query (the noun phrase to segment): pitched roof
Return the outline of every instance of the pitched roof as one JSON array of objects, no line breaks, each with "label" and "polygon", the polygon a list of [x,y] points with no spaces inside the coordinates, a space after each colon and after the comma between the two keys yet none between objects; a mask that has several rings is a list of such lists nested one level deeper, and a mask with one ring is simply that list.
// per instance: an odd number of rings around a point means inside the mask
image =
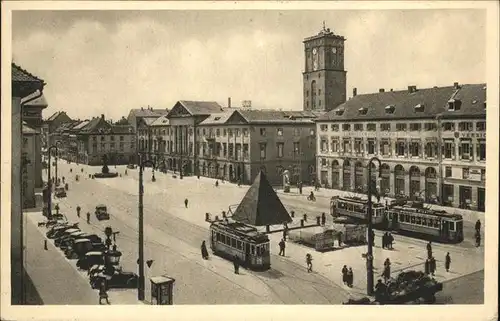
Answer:
[{"label": "pitched roof", "polygon": [[57,112],[56,112],[50,116],[50,117],[46,119],[46,122],[50,122],[53,121],[59,116],[63,114],[67,114],[66,113],[65,111],[59,111]]},{"label": "pitched roof", "polygon": [[86,126],[89,122],[89,120],[85,120],[83,121],[82,121],[71,129],[75,130],[79,130]]},{"label": "pitched roof", "polygon": [[222,111],[222,106],[220,106],[217,102],[213,101],[192,101],[180,100],[179,103],[189,112],[193,115],[208,115],[213,113],[217,113]]},{"label": "pitched roof", "polygon": [[14,63],[11,64],[12,72],[12,81],[15,82],[33,82],[45,84],[43,80],[35,76]]},{"label": "pitched roof", "polygon": [[129,114],[131,114],[135,116],[136,117],[158,117],[164,115],[165,115],[170,111],[167,109],[163,109],[145,108],[141,108],[139,109],[132,109]]},{"label": "pitched roof", "polygon": [[212,125],[223,124],[232,116],[235,111],[236,110],[232,110],[226,109],[222,112],[218,113],[214,113],[200,123],[199,126],[208,125]]},{"label": "pitched roof", "polygon": [[281,224],[285,222],[291,222],[292,220],[279,198],[267,179],[264,173],[261,171],[257,176],[241,202],[234,213],[231,218],[236,221],[256,226],[274,225]]},{"label": "pitched roof", "polygon": [[[455,115],[463,115],[468,114],[473,115],[478,112],[479,106],[485,101],[481,101],[477,106],[471,107],[472,96],[479,95],[478,89],[483,88],[485,84],[476,84],[472,85],[461,85],[457,90],[454,86],[419,89],[413,92],[407,90],[383,92],[367,94],[360,94],[352,98],[331,111],[319,117],[317,121],[348,121],[404,119],[434,118],[437,114],[448,112],[448,101],[456,94],[457,100],[459,96],[471,103],[463,104],[459,113],[451,112]],[[415,108],[418,104],[424,107],[419,111]],[[386,112],[392,109],[393,113]]]},{"label": "pitched roof", "polygon": [[143,122],[146,126],[150,126],[160,117],[156,116],[158,118],[149,117],[141,118],[139,121],[139,123]]},{"label": "pitched roof", "polygon": [[477,84],[473,85],[463,85],[453,98],[461,102],[461,105],[459,109],[454,111],[450,111],[446,107],[441,114],[444,118],[451,118],[455,116],[486,116],[486,109],[484,104],[486,101],[486,90],[487,92],[486,84]]},{"label": "pitched roof", "polygon": [[307,123],[313,124],[314,120],[317,116],[311,112],[301,111],[291,111],[269,110],[265,110],[245,109],[243,110],[237,110],[240,114],[244,118],[250,123],[302,123],[300,124]]},{"label": "pitched roof", "polygon": [[28,126],[26,122],[24,121],[23,120],[22,127],[22,134],[26,134],[31,135],[39,134],[40,133],[36,130]]},{"label": "pitched roof", "polygon": [[167,115],[164,115],[154,120],[150,125],[151,126],[168,126],[169,124],[169,119],[165,116]]},{"label": "pitched roof", "polygon": [[[22,102],[25,106],[38,107],[47,107],[48,105],[46,100],[43,94],[41,96],[39,89],[31,94],[21,99],[21,104]],[[32,98],[37,97],[36,100]],[[29,101],[26,103],[23,102]]]}]

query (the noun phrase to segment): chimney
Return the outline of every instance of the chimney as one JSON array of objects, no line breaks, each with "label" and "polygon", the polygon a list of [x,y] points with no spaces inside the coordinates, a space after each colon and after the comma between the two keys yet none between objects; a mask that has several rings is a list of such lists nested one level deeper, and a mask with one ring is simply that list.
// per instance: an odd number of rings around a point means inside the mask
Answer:
[{"label": "chimney", "polygon": [[229,108],[231,108],[231,97],[228,97],[228,101],[227,106]]},{"label": "chimney", "polygon": [[101,119],[104,120],[105,120],[104,114],[101,114]]},{"label": "chimney", "polygon": [[353,88],[353,99],[357,94],[357,88]]},{"label": "chimney", "polygon": [[379,93],[381,93],[385,92],[385,89],[384,88],[380,88],[379,91]]},{"label": "chimney", "polygon": [[456,90],[460,88],[460,86],[458,82],[454,82],[454,89],[456,89]]}]

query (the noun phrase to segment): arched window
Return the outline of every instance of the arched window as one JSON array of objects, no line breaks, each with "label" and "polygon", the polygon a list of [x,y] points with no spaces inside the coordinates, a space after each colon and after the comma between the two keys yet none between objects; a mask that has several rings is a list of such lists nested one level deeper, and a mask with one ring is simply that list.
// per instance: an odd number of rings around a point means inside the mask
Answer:
[{"label": "arched window", "polygon": [[311,84],[311,105],[312,109],[316,109],[316,82],[314,79]]}]

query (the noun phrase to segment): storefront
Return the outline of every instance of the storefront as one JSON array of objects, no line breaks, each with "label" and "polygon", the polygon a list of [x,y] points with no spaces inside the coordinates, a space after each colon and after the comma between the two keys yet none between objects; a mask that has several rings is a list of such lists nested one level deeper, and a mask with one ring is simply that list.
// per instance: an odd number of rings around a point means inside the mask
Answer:
[{"label": "storefront", "polygon": [[400,196],[405,195],[405,173],[404,169],[402,165],[396,165],[394,169],[394,190],[395,196],[399,195]]},{"label": "storefront", "polygon": [[333,160],[332,163],[332,167],[331,186],[332,184],[331,188],[336,189],[340,188],[339,187],[340,171],[340,166],[337,160]]},{"label": "storefront", "polygon": [[472,200],[472,189],[470,186],[466,186],[460,185],[459,188],[459,207],[462,208],[470,209],[471,204]]},{"label": "storefront", "polygon": [[411,166],[409,172],[410,181],[410,185],[409,196],[412,198],[419,198],[421,189],[420,184],[420,171],[418,167],[414,166]]},{"label": "storefront", "polygon": [[381,168],[381,170],[380,191],[382,195],[386,195],[390,194],[390,168],[387,164],[383,164]]},{"label": "storefront", "polygon": [[477,210],[480,211],[484,212],[485,210],[485,189],[483,188],[478,188],[477,191]]},{"label": "storefront", "polygon": [[431,203],[436,201],[438,193],[437,188],[437,177],[436,170],[432,167],[430,167],[426,169],[425,174],[425,198],[427,202],[431,202]]},{"label": "storefront", "polygon": [[349,161],[347,160],[345,160],[343,166],[343,190],[351,190],[351,166]]},{"label": "storefront", "polygon": [[453,205],[454,195],[454,185],[447,184],[443,184],[443,193],[442,197],[443,205],[448,206],[449,206]]},{"label": "storefront", "polygon": [[365,181],[364,178],[364,168],[362,163],[360,162],[356,162],[355,167],[355,188],[356,192],[363,192],[364,190]]}]

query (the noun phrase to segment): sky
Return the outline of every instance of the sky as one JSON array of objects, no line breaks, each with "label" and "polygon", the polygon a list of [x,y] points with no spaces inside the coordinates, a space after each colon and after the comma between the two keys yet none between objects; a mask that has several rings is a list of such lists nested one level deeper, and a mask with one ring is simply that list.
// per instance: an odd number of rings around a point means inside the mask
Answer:
[{"label": "sky", "polygon": [[347,72],[347,95],[352,97],[352,88],[357,87],[358,94],[376,92],[380,88],[406,89],[409,84],[420,88],[451,85],[455,82],[464,83],[484,83],[486,78],[486,11],[479,9],[409,10],[341,10],[324,11],[314,10],[196,11],[190,10],[164,11],[22,11],[12,12],[13,61],[47,82],[44,93],[49,105],[44,111],[44,119],[59,110],[65,110],[71,118],[87,119],[101,114],[115,120],[128,115],[130,109],[151,106],[155,108],[170,108],[179,100],[195,100],[216,101],[225,107],[230,96],[234,107],[240,105],[242,100],[251,100],[253,109],[303,109],[302,73],[304,69],[304,38],[315,35],[322,29],[323,21],[333,32],[346,38],[345,65]]}]

